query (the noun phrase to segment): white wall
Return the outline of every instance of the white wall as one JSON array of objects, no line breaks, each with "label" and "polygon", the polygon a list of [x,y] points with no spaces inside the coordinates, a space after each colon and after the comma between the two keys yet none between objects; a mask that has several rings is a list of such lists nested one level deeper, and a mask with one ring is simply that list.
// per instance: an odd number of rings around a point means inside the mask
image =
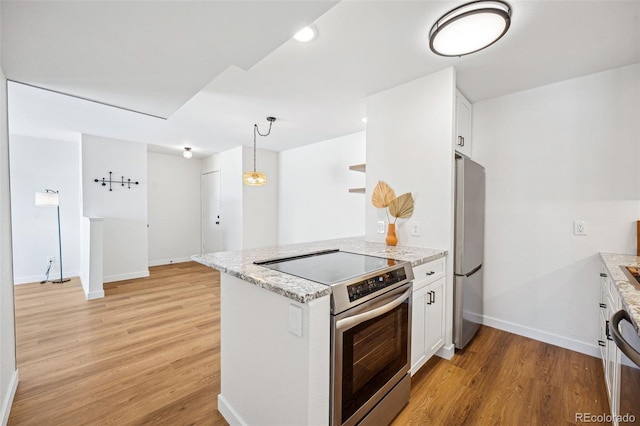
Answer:
[{"label": "white wall", "polygon": [[357,193],[349,193],[348,188],[365,187],[366,179],[365,174],[349,170],[349,166],[364,163],[366,158],[366,136],[365,131],[281,152],[279,156],[279,166],[280,180],[279,199],[280,207],[278,225],[278,244],[286,244],[365,235],[365,204],[371,196]]},{"label": "white wall", "polygon": [[[386,226],[387,218],[384,209],[375,208],[370,201],[371,193],[379,180],[385,181],[392,187],[397,195],[410,191],[414,199],[414,213],[410,219],[399,219],[396,224],[399,244],[451,250],[453,237],[452,203],[453,191],[453,157],[452,138],[454,113],[455,77],[454,70],[450,68],[374,95],[367,98],[367,172],[366,235],[369,240],[384,242],[385,235],[377,233],[377,220],[384,220]],[[410,223],[419,220],[421,229],[421,236],[411,236]]]},{"label": "white wall", "polygon": [[190,255],[201,253],[201,177],[202,161],[197,159],[186,160],[181,156],[177,156],[154,153],[148,153],[148,199],[149,247],[148,260],[150,266],[190,260]]},{"label": "white wall", "polygon": [[15,352],[15,341],[13,279],[12,233],[11,226],[11,204],[9,172],[9,149],[7,115],[7,104],[6,77],[0,65],[0,424],[7,424],[12,402],[18,383],[18,373]]},{"label": "white wall", "polygon": [[[513,94],[474,104],[473,137],[473,157],[486,167],[485,292],[485,323],[493,326],[597,356],[599,251],[635,254],[635,221],[640,218],[640,169],[637,164],[640,157],[640,65],[634,65]],[[573,220],[588,220],[588,236],[573,236]]]},{"label": "white wall", "polygon": [[35,193],[51,189],[59,191],[64,277],[80,276],[80,221],[81,215],[80,174],[80,145],[76,142],[48,140],[14,135],[10,135],[12,212],[14,275],[15,283],[39,282],[44,279],[49,257],[55,257],[56,261],[52,266],[49,279],[59,278],[59,255],[57,213],[55,207],[35,206]]},{"label": "white wall", "polygon": [[[279,175],[278,152],[266,150],[257,150],[257,170],[267,175],[267,185],[256,187],[242,185],[243,195],[243,249],[277,245],[278,240],[278,219],[279,203],[278,199],[279,185]],[[243,173],[253,170],[253,148],[243,147]],[[242,181],[242,176],[238,176],[238,180]]]},{"label": "white wall", "polygon": [[[82,181],[83,215],[87,217],[104,217],[104,282],[148,276],[148,242],[147,219],[147,148],[145,144],[118,140],[89,135],[82,135]],[[113,183],[111,191],[93,179],[109,178],[109,171],[113,172],[112,180],[120,181],[123,175],[125,180],[139,181],[139,185],[123,186]]]},{"label": "white wall", "polygon": [[278,211],[278,154],[272,151],[257,149],[257,170],[267,174],[267,185],[259,187],[251,187],[244,185],[242,181],[243,173],[253,169],[253,148],[240,146],[203,159],[202,164],[202,174],[220,170],[220,187],[221,197],[220,216],[221,250],[225,251],[246,249],[264,246],[277,245]]}]

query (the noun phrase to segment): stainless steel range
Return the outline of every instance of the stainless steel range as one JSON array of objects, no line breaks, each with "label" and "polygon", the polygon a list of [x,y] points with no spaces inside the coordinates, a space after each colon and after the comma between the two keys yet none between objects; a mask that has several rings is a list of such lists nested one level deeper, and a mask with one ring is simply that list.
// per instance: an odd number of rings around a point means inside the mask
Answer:
[{"label": "stainless steel range", "polygon": [[411,299],[413,272],[409,262],[334,250],[328,250],[299,256],[254,262],[259,265],[332,287],[331,304],[331,368],[332,374],[331,387],[330,425],[388,425],[409,400],[410,374]]}]

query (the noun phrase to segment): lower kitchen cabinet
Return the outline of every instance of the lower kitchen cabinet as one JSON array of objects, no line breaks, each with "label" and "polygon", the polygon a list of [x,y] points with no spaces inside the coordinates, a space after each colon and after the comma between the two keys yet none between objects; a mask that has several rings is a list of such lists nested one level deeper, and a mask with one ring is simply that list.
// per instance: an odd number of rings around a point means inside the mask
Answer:
[{"label": "lower kitchen cabinet", "polygon": [[599,305],[600,310],[599,333],[599,338],[598,343],[601,349],[601,353],[604,373],[612,417],[615,419],[618,412],[620,391],[619,386],[620,364],[620,352],[611,336],[609,328],[609,322],[612,315],[620,309],[620,305],[618,292],[606,266],[602,265],[600,276],[600,291],[601,295]]},{"label": "lower kitchen cabinet", "polygon": [[[413,269],[416,277],[414,284],[412,307],[411,375],[415,374],[426,362],[432,356],[443,346],[444,342],[444,258]],[[427,271],[424,278],[422,272],[423,268]]]}]

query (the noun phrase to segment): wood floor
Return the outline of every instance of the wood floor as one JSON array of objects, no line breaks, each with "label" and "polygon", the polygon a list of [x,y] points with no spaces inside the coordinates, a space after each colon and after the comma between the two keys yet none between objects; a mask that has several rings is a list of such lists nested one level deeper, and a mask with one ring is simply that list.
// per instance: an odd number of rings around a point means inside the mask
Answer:
[{"label": "wood floor", "polygon": [[[219,351],[219,276],[216,271],[193,262],[150,268],[150,278],[105,284],[106,298],[87,302],[77,279],[64,284],[36,284],[20,285],[15,287],[17,351],[20,380],[8,425],[227,425],[217,410],[217,396],[220,390]],[[577,425],[575,413],[608,414],[601,360],[486,327],[483,327],[471,344],[449,362],[435,357],[412,379],[411,400],[392,425]]]}]

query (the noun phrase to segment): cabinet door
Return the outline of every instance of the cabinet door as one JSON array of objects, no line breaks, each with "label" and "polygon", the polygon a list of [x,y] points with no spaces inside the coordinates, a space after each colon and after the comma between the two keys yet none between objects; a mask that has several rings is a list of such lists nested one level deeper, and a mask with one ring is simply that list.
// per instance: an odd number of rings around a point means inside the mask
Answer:
[{"label": "cabinet door", "polygon": [[424,287],[414,292],[412,298],[411,351],[411,374],[413,375],[426,361],[426,344],[425,340],[426,334],[426,310],[428,298],[428,287]]},{"label": "cabinet door", "polygon": [[471,158],[471,133],[472,111],[472,107],[468,100],[458,91],[456,91],[456,131],[455,150],[459,153]]},{"label": "cabinet door", "polygon": [[428,286],[427,303],[428,301],[426,322],[427,324],[426,350],[428,357],[432,355],[444,344],[444,285],[445,279],[442,278]]}]

